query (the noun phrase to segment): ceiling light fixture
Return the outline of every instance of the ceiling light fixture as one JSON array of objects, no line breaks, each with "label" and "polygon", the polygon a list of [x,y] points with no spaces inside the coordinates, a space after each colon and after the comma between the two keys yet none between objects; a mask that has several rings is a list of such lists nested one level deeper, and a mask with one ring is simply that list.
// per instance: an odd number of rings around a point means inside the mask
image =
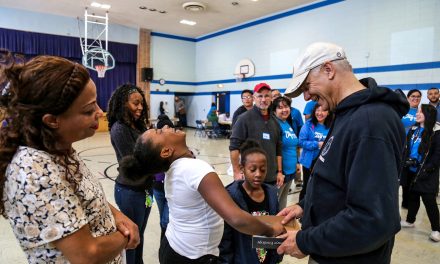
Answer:
[{"label": "ceiling light fixture", "polygon": [[234,2],[230,3],[234,6],[236,6],[240,4],[237,2]]},{"label": "ceiling light fixture", "polygon": [[105,9],[110,9],[111,7],[111,5],[107,4],[101,4],[97,2],[93,2],[92,1],[91,6],[94,7]]},{"label": "ceiling light fixture", "polygon": [[188,25],[193,26],[197,23],[196,22],[183,19],[183,20],[180,21],[181,24],[185,24]]},{"label": "ceiling light fixture", "polygon": [[154,8],[151,8],[148,10],[153,12],[157,10]]},{"label": "ceiling light fixture", "polygon": [[164,10],[159,10],[161,11],[157,11],[162,14],[164,14],[168,12]]},{"label": "ceiling light fixture", "polygon": [[140,6],[139,9],[140,9],[144,10],[148,8],[145,6]]},{"label": "ceiling light fixture", "polygon": [[191,12],[201,12],[206,10],[206,5],[202,3],[198,2],[187,2],[182,5],[182,6],[184,10]]}]

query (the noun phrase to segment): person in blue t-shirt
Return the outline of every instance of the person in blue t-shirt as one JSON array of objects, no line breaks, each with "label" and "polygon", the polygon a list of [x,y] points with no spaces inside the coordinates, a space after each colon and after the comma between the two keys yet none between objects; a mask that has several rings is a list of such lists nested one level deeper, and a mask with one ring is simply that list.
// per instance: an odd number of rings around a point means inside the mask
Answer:
[{"label": "person in blue t-shirt", "polygon": [[[290,107],[290,115],[291,121],[292,119],[291,125],[297,137],[299,136],[299,132],[304,124],[304,122],[302,118],[301,113],[299,110],[294,107]],[[279,90],[275,89],[274,88],[271,92],[272,99],[272,103],[278,98],[282,96]]]},{"label": "person in blue t-shirt", "polygon": [[314,164],[318,156],[323,143],[325,140],[327,135],[333,118],[332,114],[328,111],[324,111],[320,105],[316,104],[313,109],[311,118],[306,121],[306,123],[301,130],[299,138],[299,146],[303,148],[299,161],[302,165],[303,173],[303,187],[300,193],[299,198],[299,202],[305,197],[307,186],[308,181]]},{"label": "person in blue t-shirt", "polygon": [[416,115],[421,99],[421,91],[416,89],[413,89],[408,92],[407,97],[408,101],[410,105],[410,109],[408,113],[402,118],[402,122],[405,128],[406,133],[408,132],[409,128],[415,124],[416,122]]},{"label": "person in blue t-shirt", "polygon": [[308,102],[305,107],[303,113],[304,116],[306,121],[311,117],[312,113],[312,112],[314,108],[317,103],[316,101],[312,100]]},{"label": "person in blue t-shirt", "polygon": [[275,115],[276,119],[280,126],[282,135],[282,169],[284,177],[284,184],[280,187],[278,191],[279,195],[279,201],[280,209],[286,208],[287,197],[289,190],[296,173],[298,167],[297,158],[299,153],[298,142],[298,138],[294,132],[292,125],[292,119],[290,118],[291,110],[290,106],[292,101],[286,97],[279,97],[273,101],[272,106],[272,110]]},{"label": "person in blue t-shirt", "polygon": [[405,150],[403,155],[404,161],[404,167],[401,174],[401,181],[403,193],[402,195],[403,199],[402,203],[406,202],[408,207],[408,211],[406,219],[401,221],[401,226],[407,228],[411,228],[415,227],[416,216],[420,206],[420,197],[425,205],[427,214],[431,224],[431,231],[429,238],[435,242],[440,242],[440,230],[439,211],[436,200],[439,186],[440,145],[440,125],[436,125],[436,109],[431,105],[423,104],[416,115],[416,124],[408,131]]}]

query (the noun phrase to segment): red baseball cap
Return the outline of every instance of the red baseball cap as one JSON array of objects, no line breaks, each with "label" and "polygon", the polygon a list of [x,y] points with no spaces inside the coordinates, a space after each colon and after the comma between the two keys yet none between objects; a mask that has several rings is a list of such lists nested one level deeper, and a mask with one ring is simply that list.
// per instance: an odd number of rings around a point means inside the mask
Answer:
[{"label": "red baseball cap", "polygon": [[271,88],[268,84],[264,83],[261,83],[257,84],[254,88],[254,93],[259,93],[261,89],[266,89],[271,90]]}]

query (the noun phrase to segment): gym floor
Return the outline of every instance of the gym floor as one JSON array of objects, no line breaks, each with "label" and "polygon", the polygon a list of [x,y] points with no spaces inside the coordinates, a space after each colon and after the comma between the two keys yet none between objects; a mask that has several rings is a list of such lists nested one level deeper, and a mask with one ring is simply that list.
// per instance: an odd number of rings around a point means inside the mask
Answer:
[{"label": "gym floor", "polygon": [[[392,259],[392,263],[438,263],[440,254],[440,243],[435,243],[429,240],[430,228],[430,224],[423,205],[422,204],[418,214],[415,228],[403,229],[397,234]],[[100,180],[104,188],[108,200],[114,205],[114,180],[117,166],[115,154],[110,143],[109,134],[105,132],[101,132],[92,137],[76,143],[74,147],[86,163],[89,168]],[[229,166],[229,153],[228,149],[229,141],[225,139],[211,139],[195,136],[195,130],[187,129],[187,143],[197,156],[213,165],[218,174],[225,185],[232,181],[232,177],[228,176],[226,172]],[[8,221],[1,217],[0,220],[0,263],[22,264],[27,263],[26,259],[13,233]],[[150,215],[145,233],[144,254],[144,263],[149,264],[154,264],[159,263],[157,255],[160,240],[159,214],[155,203]],[[282,263],[307,263],[308,257],[298,260],[289,256],[285,256]],[[298,190],[292,186],[293,193],[288,196],[288,205],[298,201]],[[406,210],[401,210],[401,215],[404,220],[406,216]]]}]

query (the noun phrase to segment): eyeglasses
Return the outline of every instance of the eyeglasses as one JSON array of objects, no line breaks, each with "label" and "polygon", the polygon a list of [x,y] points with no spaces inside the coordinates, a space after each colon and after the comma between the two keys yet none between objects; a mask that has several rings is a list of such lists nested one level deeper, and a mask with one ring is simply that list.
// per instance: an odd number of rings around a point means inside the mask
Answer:
[{"label": "eyeglasses", "polygon": [[411,95],[410,98],[413,99],[421,99],[421,96],[415,96]]},{"label": "eyeglasses", "polygon": [[243,96],[242,99],[252,99],[252,96]]},{"label": "eyeglasses", "polygon": [[264,94],[266,95],[260,94],[256,96],[256,98],[261,99],[265,98],[266,99],[271,99],[271,95],[269,94]]}]

